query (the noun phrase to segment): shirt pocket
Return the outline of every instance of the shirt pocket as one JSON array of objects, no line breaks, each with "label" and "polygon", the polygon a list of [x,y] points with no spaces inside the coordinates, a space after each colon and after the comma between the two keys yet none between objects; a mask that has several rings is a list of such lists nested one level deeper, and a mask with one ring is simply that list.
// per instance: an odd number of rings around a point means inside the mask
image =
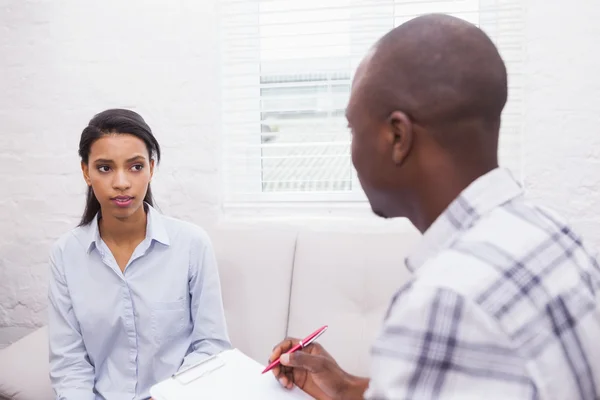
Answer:
[{"label": "shirt pocket", "polygon": [[157,302],[152,303],[151,308],[151,324],[152,334],[155,341],[159,344],[165,344],[177,338],[189,323],[190,319],[189,310],[186,297],[175,301]]}]

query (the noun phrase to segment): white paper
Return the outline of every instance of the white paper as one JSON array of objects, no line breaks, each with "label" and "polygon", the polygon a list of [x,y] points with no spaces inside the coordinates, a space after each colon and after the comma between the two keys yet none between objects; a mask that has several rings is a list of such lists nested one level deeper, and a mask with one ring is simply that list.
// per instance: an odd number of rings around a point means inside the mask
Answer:
[{"label": "white paper", "polygon": [[302,400],[313,399],[298,388],[287,390],[278,383],[271,373],[261,374],[264,367],[235,348],[224,352],[217,356],[218,360],[212,360],[211,363],[224,364],[207,373],[203,373],[197,380],[185,379],[186,385],[175,379],[169,379],[152,387],[150,394],[155,400],[227,400],[231,399],[258,400],[278,399],[285,400]]}]

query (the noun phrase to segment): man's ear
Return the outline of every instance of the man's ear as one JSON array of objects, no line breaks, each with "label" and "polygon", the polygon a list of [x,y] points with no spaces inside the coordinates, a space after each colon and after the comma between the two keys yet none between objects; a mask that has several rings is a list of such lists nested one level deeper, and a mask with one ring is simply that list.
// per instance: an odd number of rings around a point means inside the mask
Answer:
[{"label": "man's ear", "polygon": [[388,118],[389,129],[391,133],[392,155],[393,162],[397,165],[401,165],[404,161],[411,150],[413,141],[413,128],[411,120],[405,113],[398,111],[393,111]]},{"label": "man's ear", "polygon": [[91,186],[91,180],[89,176],[89,165],[85,163],[82,160],[81,165],[81,167],[84,179],[85,180],[87,185],[90,186]]}]

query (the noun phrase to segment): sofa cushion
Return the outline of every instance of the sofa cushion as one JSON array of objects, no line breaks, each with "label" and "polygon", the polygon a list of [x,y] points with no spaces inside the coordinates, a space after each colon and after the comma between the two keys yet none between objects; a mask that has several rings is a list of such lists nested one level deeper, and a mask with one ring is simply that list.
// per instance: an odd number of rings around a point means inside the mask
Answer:
[{"label": "sofa cushion", "polygon": [[230,337],[233,345],[258,362],[265,364],[272,349],[286,334],[289,301],[296,233],[292,230],[280,229],[259,225],[252,225],[251,227],[231,226],[208,230],[212,239],[218,262],[222,288],[224,305]]},{"label": "sofa cushion", "polygon": [[49,361],[47,327],[42,327],[4,349],[0,350],[0,398],[19,400],[50,400],[54,398],[54,393],[51,387],[49,376]]},{"label": "sofa cushion", "polygon": [[406,233],[337,233],[304,231],[299,234],[296,250],[290,308],[289,335],[302,338],[322,325],[329,325],[329,329],[319,340],[345,370],[356,375],[369,376],[370,347],[381,326],[384,315],[394,292],[411,277],[403,262],[406,254],[420,236],[416,230],[407,229]]}]

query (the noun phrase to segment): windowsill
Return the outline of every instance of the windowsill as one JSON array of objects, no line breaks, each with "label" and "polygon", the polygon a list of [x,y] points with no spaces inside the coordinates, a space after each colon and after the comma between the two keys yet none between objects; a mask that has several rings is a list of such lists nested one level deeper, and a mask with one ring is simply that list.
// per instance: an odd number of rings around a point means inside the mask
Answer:
[{"label": "windowsill", "polygon": [[223,205],[219,224],[226,225],[239,225],[272,224],[296,228],[300,227],[312,229],[342,231],[357,229],[375,232],[403,232],[416,230],[412,224],[405,218],[386,219],[376,216],[372,211],[368,202],[364,201],[348,201],[346,202],[292,202],[228,203]]}]

